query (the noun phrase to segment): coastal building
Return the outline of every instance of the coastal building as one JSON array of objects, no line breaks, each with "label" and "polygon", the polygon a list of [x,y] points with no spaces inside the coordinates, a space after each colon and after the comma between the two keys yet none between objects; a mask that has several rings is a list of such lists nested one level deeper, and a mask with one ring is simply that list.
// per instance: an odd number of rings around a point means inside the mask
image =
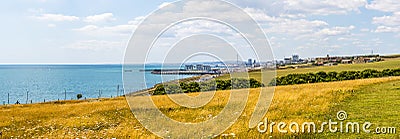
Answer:
[{"label": "coastal building", "polygon": [[188,71],[211,71],[212,69],[213,68],[209,65],[198,64],[196,65],[185,65],[185,70]]},{"label": "coastal building", "polygon": [[195,66],[193,65],[185,65],[185,69],[188,71],[192,71],[195,70]]},{"label": "coastal building", "polygon": [[203,65],[201,64],[197,64],[196,67],[197,72],[198,71],[202,71],[203,69]]},{"label": "coastal building", "polygon": [[284,64],[292,64],[292,58],[284,58]]},{"label": "coastal building", "polygon": [[352,60],[350,59],[345,59],[341,61],[341,64],[352,64]]},{"label": "coastal building", "polygon": [[381,61],[381,59],[379,55],[370,55],[352,56],[335,56],[333,57],[328,55],[325,57],[319,57],[315,59],[315,65],[329,65],[333,64],[335,65],[340,63],[343,64],[350,64],[365,63],[376,62]]},{"label": "coastal building", "polygon": [[309,60],[306,59],[306,60],[299,58],[301,57],[297,54],[294,54],[290,57],[284,57],[283,62],[284,60],[284,65],[299,64],[307,63]]},{"label": "coastal building", "polygon": [[203,71],[211,71],[211,69],[212,69],[210,65],[204,65],[203,67]]},{"label": "coastal building", "polygon": [[296,63],[300,62],[300,60],[299,55],[292,55],[292,63]]},{"label": "coastal building", "polygon": [[247,67],[252,67],[253,65],[253,60],[252,59],[248,59],[247,63],[246,64]]}]

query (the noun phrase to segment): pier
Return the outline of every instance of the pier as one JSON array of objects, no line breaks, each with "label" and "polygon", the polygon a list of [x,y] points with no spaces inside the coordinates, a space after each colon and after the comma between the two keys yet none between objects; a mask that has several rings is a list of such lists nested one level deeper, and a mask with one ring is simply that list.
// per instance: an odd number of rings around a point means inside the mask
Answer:
[{"label": "pier", "polygon": [[154,74],[172,74],[189,75],[198,75],[215,74],[220,74],[222,73],[218,70],[204,71],[200,71],[194,70],[196,71],[191,71],[180,69],[174,69],[162,70],[158,69],[156,70],[152,70],[151,73]]}]

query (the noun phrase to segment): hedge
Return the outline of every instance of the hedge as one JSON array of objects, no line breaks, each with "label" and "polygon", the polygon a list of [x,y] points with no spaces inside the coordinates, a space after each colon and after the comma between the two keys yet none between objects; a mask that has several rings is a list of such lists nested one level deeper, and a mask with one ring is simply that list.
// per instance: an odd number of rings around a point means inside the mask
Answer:
[{"label": "hedge", "polygon": [[288,85],[301,84],[312,83],[325,82],[340,81],[349,80],[360,79],[375,78],[393,76],[400,76],[400,69],[386,69],[381,71],[370,69],[365,69],[367,70],[359,71],[351,71],[333,72],[329,72],[327,73],[322,71],[315,73],[293,74],[289,74],[285,76],[278,77],[274,79],[270,82],[269,86],[273,86]]},{"label": "hedge", "polygon": [[202,82],[190,82],[188,83],[182,82],[178,85],[179,84],[165,84],[157,85],[155,89],[152,94],[155,95],[175,94],[180,93],[202,92],[204,92],[216,90],[225,90],[236,89],[249,88],[253,88],[264,87],[265,85],[260,82],[256,80],[251,78],[251,79],[234,78],[230,80],[213,80]]}]

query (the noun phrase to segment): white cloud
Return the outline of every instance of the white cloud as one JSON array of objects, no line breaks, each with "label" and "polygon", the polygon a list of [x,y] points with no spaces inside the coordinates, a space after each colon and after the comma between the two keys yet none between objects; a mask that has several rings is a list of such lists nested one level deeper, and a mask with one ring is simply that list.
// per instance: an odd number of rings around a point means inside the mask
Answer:
[{"label": "white cloud", "polygon": [[75,16],[70,16],[59,14],[43,14],[39,16],[33,16],[33,18],[41,20],[56,21],[74,21],[79,20],[79,17]]},{"label": "white cloud", "polygon": [[281,14],[280,17],[289,18],[304,18],[307,16],[304,14]]},{"label": "white cloud", "polygon": [[91,31],[94,31],[98,29],[100,27],[98,27],[94,25],[86,25],[86,26],[76,29],[73,30],[85,32]]},{"label": "white cloud", "polygon": [[141,21],[145,19],[147,17],[143,16],[139,16],[130,21],[128,21],[128,24],[133,25],[139,25]]},{"label": "white cloud", "polygon": [[124,25],[118,25],[114,26],[104,27],[101,29],[104,30],[106,32],[113,32],[119,34],[128,34],[130,35],[136,27],[138,25],[126,24]]},{"label": "white cloud", "polygon": [[273,17],[266,14],[265,11],[257,9],[251,8],[245,8],[244,10],[252,16],[256,21],[262,25],[264,29],[267,34],[272,33],[279,33],[287,35],[298,35],[311,33],[326,26],[328,26],[328,23],[324,21],[318,20],[312,20],[312,21],[304,19],[293,19],[293,17],[288,17],[289,15],[275,16]]},{"label": "white cloud", "polygon": [[164,2],[158,6],[158,8],[162,8],[170,4],[170,2]]},{"label": "white cloud", "polygon": [[199,20],[201,21],[190,21],[179,24],[176,26],[170,29],[170,31],[173,31],[174,35],[180,37],[185,37],[194,34],[208,33],[219,34],[225,34],[222,36],[226,36],[237,33],[233,31],[233,30],[226,26],[221,24],[209,21],[205,21]]},{"label": "white cloud", "polygon": [[365,6],[367,4],[367,0],[317,0],[319,1],[313,0],[229,0],[243,7],[250,7],[260,9],[265,9],[267,14],[276,16],[283,15],[295,17],[300,16],[317,15],[346,14],[352,12],[360,12],[360,8]]},{"label": "white cloud", "polygon": [[82,41],[79,41],[72,44],[66,46],[65,48],[80,50],[89,50],[93,51],[110,50],[123,50],[123,49],[125,46],[125,44],[121,42],[112,41],[96,40],[86,40]]},{"label": "white cloud", "polygon": [[359,30],[362,32],[370,32],[370,29],[366,28],[363,28]]},{"label": "white cloud", "polygon": [[317,32],[316,31],[316,35],[321,36],[335,36],[349,34],[351,30],[352,30],[356,27],[351,25],[352,26],[344,27],[340,27],[336,26],[338,27],[329,28],[325,28]]},{"label": "white cloud", "polygon": [[34,15],[43,14],[45,10],[42,8],[29,8],[27,11],[32,14]]},{"label": "white cloud", "polygon": [[51,28],[53,28],[57,26],[54,24],[48,24],[47,26]]},{"label": "white cloud", "polygon": [[120,35],[130,35],[133,31],[144,18],[143,16],[139,16],[141,17],[136,17],[135,19],[130,21],[126,24],[117,25],[113,26],[105,26],[87,25],[85,26],[80,28],[74,29],[73,30],[84,33],[90,35],[101,35],[105,36]]},{"label": "white cloud", "polygon": [[113,16],[113,14],[111,13],[102,13],[104,14],[100,14],[91,16],[87,16],[84,21],[87,22],[91,23],[104,22],[112,21],[116,20]]},{"label": "white cloud", "polygon": [[259,9],[251,8],[244,8],[245,13],[246,12],[256,20],[261,23],[266,22],[278,22],[282,20],[282,18],[271,16],[267,15],[265,12],[265,11]]},{"label": "white cloud", "polygon": [[[275,53],[280,56],[290,54],[294,52],[300,52],[307,53],[313,55],[318,55],[318,50],[322,55],[328,51],[333,52],[333,51],[338,52],[338,50],[346,49],[345,45],[346,46],[351,45],[343,43],[337,44],[338,40],[347,42],[352,40],[344,38],[351,38],[355,39],[355,34],[351,33],[357,28],[353,25],[345,26],[332,26],[327,22],[323,20],[325,18],[311,20],[305,17],[311,14],[323,14],[321,13],[309,13],[305,12],[276,14],[274,16],[267,14],[268,10],[264,10],[252,8],[245,8],[244,10],[250,14],[261,26],[269,37],[271,37],[270,41],[273,47],[282,51]],[[313,53],[304,51],[306,47],[309,50],[313,51]],[[284,38],[291,38],[289,39],[282,39]],[[355,8],[353,11],[357,11]],[[344,15],[347,12],[343,12]]]},{"label": "white cloud", "polygon": [[382,26],[378,26],[376,30],[373,32],[380,33],[385,33],[392,32],[393,33],[400,32],[400,27],[394,27]]},{"label": "white cloud", "polygon": [[392,13],[394,14],[390,16],[374,17],[373,16],[373,20],[372,23],[375,24],[390,26],[400,26],[400,12],[394,12],[396,13]]},{"label": "white cloud", "polygon": [[318,1],[312,0],[284,0],[283,3],[285,10],[290,13],[302,13],[312,15],[320,15],[341,14],[346,14],[350,12],[360,12],[359,8],[362,7],[367,4],[366,0],[322,0]]},{"label": "white cloud", "polygon": [[349,37],[340,37],[336,39],[339,41],[358,41],[358,39]]},{"label": "white cloud", "polygon": [[331,45],[325,46],[323,47],[334,49],[341,48],[342,46],[335,44],[336,45]]},{"label": "white cloud", "polygon": [[386,12],[399,12],[400,10],[400,1],[398,0],[374,0],[370,2],[371,3],[365,6],[368,9],[376,10]]},{"label": "white cloud", "polygon": [[400,33],[400,12],[394,12],[393,14],[389,16],[373,17],[372,22],[374,24],[380,25],[372,32],[379,33]]},{"label": "white cloud", "polygon": [[73,30],[78,31],[86,34],[93,35],[101,35],[105,36],[112,35],[129,35],[133,31],[136,26],[137,25],[133,25],[127,24],[126,25],[122,25],[110,26],[101,27],[94,25],[87,25],[83,27],[75,29]]},{"label": "white cloud", "polygon": [[193,12],[197,12],[201,13],[202,12],[207,13],[214,12],[212,13],[227,11],[232,11],[231,7],[225,4],[221,4],[221,2],[217,1],[188,1],[183,7],[183,11],[190,13]]},{"label": "white cloud", "polygon": [[[301,45],[301,43],[308,42],[308,44],[303,44],[302,47],[311,46],[319,46],[320,43],[329,43],[330,37],[334,37],[347,38],[352,36],[352,32],[356,27],[352,25],[350,26],[337,26],[331,27],[327,22],[320,20],[309,20],[305,19],[300,15],[294,17],[289,15],[281,15],[274,17],[269,16],[262,10],[255,9],[251,8],[245,8],[245,11],[249,13],[253,18],[261,24],[264,29],[265,33],[271,36],[284,36],[292,38],[292,43],[297,40],[296,44]],[[284,46],[288,44],[287,41],[280,43],[275,40],[273,44],[275,45],[279,44],[279,46]]]},{"label": "white cloud", "polygon": [[328,23],[324,22],[325,21],[315,20],[311,21],[303,19],[294,20],[288,19],[283,19],[279,22],[272,23],[268,24],[271,26],[269,28],[265,29],[266,33],[283,33],[289,35],[300,35],[312,33],[321,28],[325,26],[328,26]]}]

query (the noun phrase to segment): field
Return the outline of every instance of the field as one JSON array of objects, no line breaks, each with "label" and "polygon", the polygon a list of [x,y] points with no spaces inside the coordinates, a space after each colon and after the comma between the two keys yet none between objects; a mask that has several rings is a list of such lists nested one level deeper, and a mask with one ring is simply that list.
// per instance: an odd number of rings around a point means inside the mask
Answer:
[{"label": "field", "polygon": [[[129,137],[134,138],[157,138],[141,126],[130,111],[125,98],[121,98],[79,101],[71,101],[54,103],[19,105],[4,106],[0,107],[0,128],[5,138],[16,137],[20,138],[35,137],[70,138],[86,138],[110,137],[125,138]],[[335,119],[336,113],[338,109],[346,110],[349,114],[349,119],[354,120],[367,120],[361,118],[366,118],[372,122],[380,121],[385,125],[390,125],[400,127],[398,120],[398,102],[388,104],[373,108],[376,103],[384,103],[399,99],[399,93],[400,77],[370,79],[327,83],[307,84],[302,85],[282,86],[277,87],[273,101],[266,117],[274,121],[295,122],[313,121],[317,123],[321,121],[325,121],[331,118]],[[226,102],[229,95],[229,91],[219,91],[215,96],[211,102],[203,107],[192,109],[180,107],[175,104],[165,96],[154,96],[153,99],[158,107],[167,115],[178,121],[189,122],[198,122],[206,120],[211,115],[216,115],[223,107]],[[259,93],[259,88],[257,89],[251,89],[246,108],[235,124],[224,133],[229,137],[237,137],[242,138],[246,137],[261,138],[292,136],[304,137],[333,136],[339,136],[339,134],[320,134],[315,135],[307,134],[293,134],[267,133],[261,134],[255,129],[249,129],[248,126],[249,117],[253,109]],[[364,107],[372,108],[373,113],[369,110],[364,110]],[[378,137],[394,137],[394,135],[390,136],[378,135]],[[392,90],[386,92],[376,91],[381,89],[386,90]],[[368,88],[372,85],[376,87],[373,90]],[[383,96],[379,93],[384,93],[390,97]],[[382,112],[380,116],[374,114]],[[388,110],[383,112],[377,109]],[[385,98],[387,101],[380,100]],[[393,119],[392,121],[386,119]]]},{"label": "field", "polygon": [[362,134],[338,134],[337,137],[346,138],[400,138],[399,130],[400,124],[400,108],[400,89],[400,81],[398,80],[388,82],[366,86],[361,88],[346,99],[340,103],[332,110],[336,111],[341,110],[345,110],[349,116],[348,121],[366,122],[366,121],[374,123],[371,128],[371,132],[375,132],[377,127],[381,128],[385,128],[387,133],[390,127],[396,127],[396,134],[384,133],[374,133],[368,134],[360,132]]},{"label": "field", "polygon": [[[374,123],[371,128],[372,131],[378,127],[400,127],[399,109],[400,105],[400,77],[379,78],[336,82],[281,86],[276,87],[273,100],[266,116],[270,121],[290,123],[314,122],[317,126],[330,119],[336,121],[336,112],[343,110],[347,112],[348,118],[344,121],[355,122],[369,122]],[[65,101],[36,104],[0,106],[0,138],[98,138],[102,137],[109,138],[158,138],[139,123],[132,114],[125,97],[108,99],[99,99],[75,101]],[[304,133],[289,133],[285,134],[276,132],[270,133],[259,133],[256,128],[249,128],[248,123],[258,98],[260,88],[251,89],[245,109],[236,122],[218,138],[297,138],[400,138],[399,133],[394,134],[358,133],[330,133],[326,127],[325,132],[316,134]],[[230,95],[230,91],[218,91],[210,102],[203,107],[192,109],[179,106],[172,101],[166,96],[151,96],[158,108],[166,115],[177,121],[186,122],[199,122],[207,120],[216,115],[223,109]],[[365,64],[343,65],[328,67],[318,67],[302,69],[277,70],[278,76],[294,73],[300,73],[324,71],[336,71],[374,69],[380,70],[385,69],[399,68],[400,59],[391,59],[382,62]],[[261,74],[259,72],[251,72],[250,76],[254,77]],[[188,94],[194,96],[200,95],[200,93]],[[237,97],[238,100],[244,97]]]},{"label": "field", "polygon": [[[327,72],[334,71],[338,72],[343,71],[361,71],[367,69],[374,69],[378,70],[391,69],[399,68],[400,66],[400,58],[394,58],[392,59],[385,59],[385,61],[377,62],[373,63],[357,64],[340,64],[336,66],[323,66],[306,68],[290,69],[276,70],[276,75],[278,76],[282,76],[287,75],[293,73],[304,73],[324,71]],[[252,78],[256,78],[254,79],[260,80],[261,75],[260,71],[249,72],[249,77]],[[229,74],[218,77],[218,79],[230,79],[230,75]],[[243,76],[243,73],[233,73],[236,74],[240,74],[238,75],[231,75],[234,76]],[[265,70],[265,72],[270,72],[272,71]]]}]

